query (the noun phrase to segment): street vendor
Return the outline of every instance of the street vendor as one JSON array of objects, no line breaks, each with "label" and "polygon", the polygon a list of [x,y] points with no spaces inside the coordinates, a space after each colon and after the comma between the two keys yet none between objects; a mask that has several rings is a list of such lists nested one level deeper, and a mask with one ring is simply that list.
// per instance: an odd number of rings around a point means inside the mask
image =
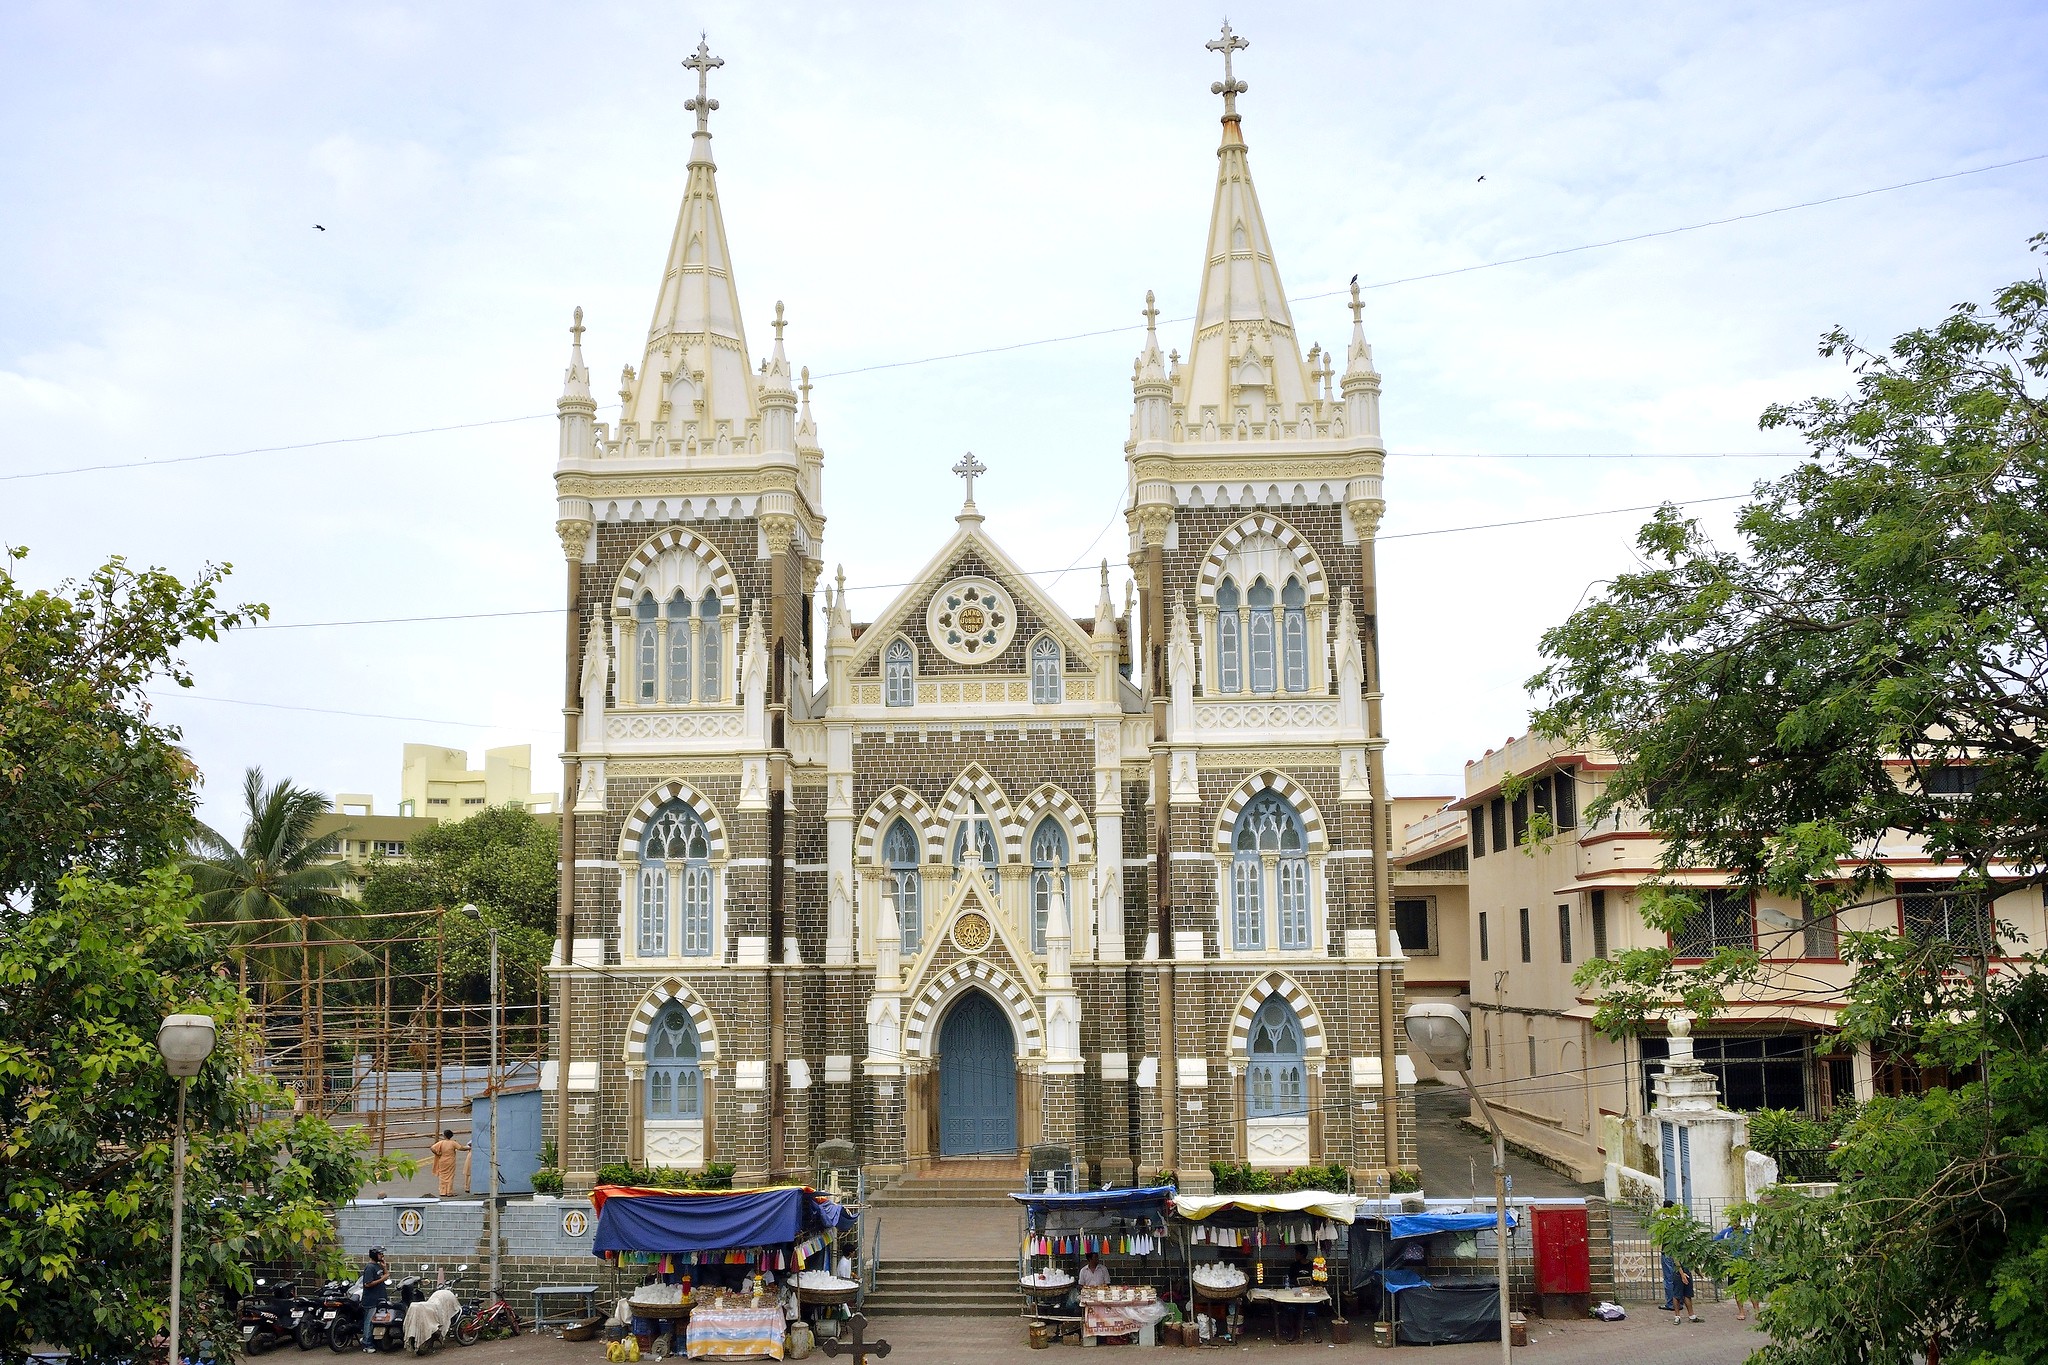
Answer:
[{"label": "street vendor", "polygon": [[1101,1262],[1099,1253],[1091,1251],[1086,1254],[1084,1263],[1079,1269],[1077,1277],[1078,1285],[1082,1288],[1103,1287],[1110,1283],[1109,1269]]}]

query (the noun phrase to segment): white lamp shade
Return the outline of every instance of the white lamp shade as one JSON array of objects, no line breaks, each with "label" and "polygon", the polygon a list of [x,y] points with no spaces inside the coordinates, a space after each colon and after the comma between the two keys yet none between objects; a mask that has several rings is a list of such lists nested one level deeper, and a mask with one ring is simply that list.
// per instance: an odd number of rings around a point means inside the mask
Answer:
[{"label": "white lamp shade", "polygon": [[1404,1017],[1407,1037],[1436,1067],[1463,1072],[1469,1064],[1470,1028],[1464,1013],[1455,1006],[1440,1002],[1422,1002],[1410,1005]]},{"label": "white lamp shade", "polygon": [[207,1015],[186,1013],[166,1016],[157,1034],[157,1044],[167,1071],[173,1078],[186,1079],[195,1076],[215,1047],[216,1033],[214,1021]]}]

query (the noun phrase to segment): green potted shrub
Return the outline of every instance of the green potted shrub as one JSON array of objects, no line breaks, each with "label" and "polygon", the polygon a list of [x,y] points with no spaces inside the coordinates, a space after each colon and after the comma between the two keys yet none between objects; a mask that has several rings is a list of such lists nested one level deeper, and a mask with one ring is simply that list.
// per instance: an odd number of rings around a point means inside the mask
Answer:
[{"label": "green potted shrub", "polygon": [[543,1166],[535,1170],[529,1178],[536,1199],[552,1199],[560,1195],[564,1188],[564,1176],[562,1170],[549,1166]]}]

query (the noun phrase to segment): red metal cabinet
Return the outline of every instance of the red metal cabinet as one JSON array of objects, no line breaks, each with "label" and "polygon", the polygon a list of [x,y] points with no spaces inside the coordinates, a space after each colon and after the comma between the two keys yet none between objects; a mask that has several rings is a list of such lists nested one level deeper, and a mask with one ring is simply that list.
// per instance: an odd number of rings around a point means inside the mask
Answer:
[{"label": "red metal cabinet", "polygon": [[1587,1294],[1590,1287],[1589,1243],[1587,1213],[1583,1207],[1538,1207],[1533,1210],[1532,1223],[1536,1288],[1538,1294]]}]

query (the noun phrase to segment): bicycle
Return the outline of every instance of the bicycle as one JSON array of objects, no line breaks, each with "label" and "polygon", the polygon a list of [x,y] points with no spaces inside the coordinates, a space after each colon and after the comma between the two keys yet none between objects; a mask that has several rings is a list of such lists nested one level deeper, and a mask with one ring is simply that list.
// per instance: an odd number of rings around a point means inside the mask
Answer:
[{"label": "bicycle", "polygon": [[517,1338],[521,1330],[517,1312],[505,1297],[501,1286],[495,1286],[475,1304],[466,1307],[455,1323],[454,1336],[457,1343],[465,1347],[474,1345],[487,1334],[495,1337],[501,1334]]}]

